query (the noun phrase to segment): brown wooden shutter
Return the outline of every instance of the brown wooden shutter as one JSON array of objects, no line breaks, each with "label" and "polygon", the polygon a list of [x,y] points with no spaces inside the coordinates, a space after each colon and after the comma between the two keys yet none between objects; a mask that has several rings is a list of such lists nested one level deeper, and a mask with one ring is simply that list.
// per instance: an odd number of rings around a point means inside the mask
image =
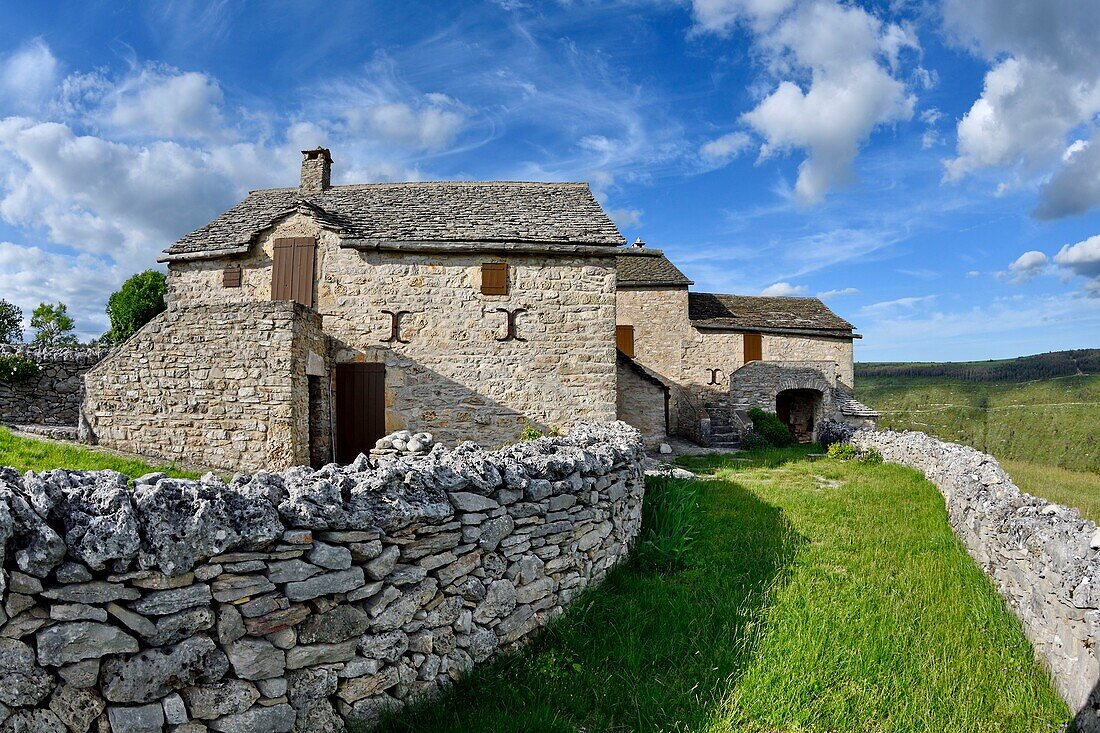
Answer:
[{"label": "brown wooden shutter", "polygon": [[241,288],[241,267],[230,267],[223,270],[223,287],[228,288]]},{"label": "brown wooden shutter", "polygon": [[752,361],[762,361],[762,334],[743,334],[744,346],[744,360],[746,364]]},{"label": "brown wooden shutter", "polygon": [[617,349],[627,356],[632,358],[635,356],[634,345],[634,327],[631,325],[616,325],[616,343]]},{"label": "brown wooden shutter", "polygon": [[481,293],[487,295],[508,295],[508,272],[506,263],[484,263],[482,266],[482,276]]},{"label": "brown wooden shutter", "polygon": [[316,240],[310,237],[276,239],[273,244],[274,254],[274,262],[272,276],[272,300],[292,300],[309,307],[313,307],[313,283]]}]

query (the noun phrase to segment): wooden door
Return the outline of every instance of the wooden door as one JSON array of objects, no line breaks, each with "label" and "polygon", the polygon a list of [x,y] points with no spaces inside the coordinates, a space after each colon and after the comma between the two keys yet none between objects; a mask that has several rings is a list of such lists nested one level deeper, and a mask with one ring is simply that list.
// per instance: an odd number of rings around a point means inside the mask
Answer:
[{"label": "wooden door", "polygon": [[351,463],[360,453],[368,453],[374,447],[377,440],[385,436],[385,366],[381,363],[354,363],[336,365],[334,402],[336,415],[336,462],[343,464]]}]

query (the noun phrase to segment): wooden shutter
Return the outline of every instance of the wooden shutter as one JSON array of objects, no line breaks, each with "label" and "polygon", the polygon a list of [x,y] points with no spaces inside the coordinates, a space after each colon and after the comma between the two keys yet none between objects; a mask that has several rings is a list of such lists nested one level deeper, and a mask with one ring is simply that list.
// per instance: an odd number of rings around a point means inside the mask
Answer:
[{"label": "wooden shutter", "polygon": [[752,361],[762,361],[762,334],[743,334],[744,348],[744,362],[748,363]]},{"label": "wooden shutter", "polygon": [[230,267],[223,270],[223,287],[228,288],[241,288],[241,267]]},{"label": "wooden shutter", "polygon": [[481,293],[487,295],[508,295],[508,272],[506,263],[484,263],[482,266],[482,273]]},{"label": "wooden shutter", "polygon": [[313,286],[316,239],[308,237],[276,239],[273,244],[274,254],[274,263],[272,277],[272,300],[292,300],[309,307],[313,306]]},{"label": "wooden shutter", "polygon": [[634,349],[634,327],[631,325],[616,325],[616,343],[617,349],[627,356],[633,358],[635,354]]}]

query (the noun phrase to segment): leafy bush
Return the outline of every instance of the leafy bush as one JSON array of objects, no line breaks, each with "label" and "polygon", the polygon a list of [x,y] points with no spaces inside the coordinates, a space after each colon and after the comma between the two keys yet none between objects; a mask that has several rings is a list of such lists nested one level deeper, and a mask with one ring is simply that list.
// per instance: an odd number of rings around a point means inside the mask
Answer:
[{"label": "leafy bush", "polygon": [[773,447],[786,447],[792,443],[793,439],[788,428],[774,413],[766,412],[759,408],[752,408],[747,412],[753,423],[753,429],[767,440]]},{"label": "leafy bush", "polygon": [[836,420],[828,419],[820,422],[817,429],[818,437],[818,441],[823,447],[827,448],[837,443],[841,443],[849,441],[856,431],[852,426],[844,422]]},{"label": "leafy bush", "polygon": [[871,449],[860,452],[857,458],[858,462],[868,465],[879,465],[883,463],[883,456],[877,451],[873,449]]},{"label": "leafy bush", "polygon": [[646,481],[646,490],[643,504],[641,537],[638,548],[640,558],[649,565],[663,569],[677,569],[685,566],[691,547],[695,541],[694,533],[696,517],[699,509],[697,481],[667,477],[648,477]]},{"label": "leafy bush", "polygon": [[848,461],[854,460],[862,464],[869,465],[878,465],[883,463],[883,457],[879,452],[873,449],[863,450],[857,450],[855,446],[848,442],[830,444],[828,451],[828,457],[839,460]]},{"label": "leafy bush", "polygon": [[828,445],[827,454],[829,458],[846,461],[855,459],[857,455],[857,451],[851,443],[845,442],[839,442]]},{"label": "leafy bush", "polygon": [[740,443],[740,447],[745,450],[757,450],[769,447],[771,443],[754,429],[746,432],[741,438]]},{"label": "leafy bush", "polygon": [[20,354],[0,355],[0,382],[15,383],[25,381],[32,378],[38,374],[40,370],[36,362]]},{"label": "leafy bush", "polygon": [[0,343],[14,343],[22,341],[22,312],[20,308],[0,297]]},{"label": "leafy bush", "polygon": [[551,428],[544,432],[529,422],[524,427],[519,436],[519,441],[523,442],[532,441],[542,437],[550,436],[555,437],[560,436],[561,432],[555,428]]}]

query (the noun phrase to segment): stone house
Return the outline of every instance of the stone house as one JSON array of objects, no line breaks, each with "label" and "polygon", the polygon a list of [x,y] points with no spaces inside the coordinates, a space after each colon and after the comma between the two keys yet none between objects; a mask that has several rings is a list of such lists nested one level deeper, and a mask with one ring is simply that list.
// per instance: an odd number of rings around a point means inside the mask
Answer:
[{"label": "stone house", "polygon": [[[744,364],[741,325],[707,327],[685,277],[657,250],[629,247],[584,183],[440,182],[332,186],[329,150],[304,150],[299,187],[253,191],[240,203],[166,249],[169,308],[87,373],[80,429],[87,440],[122,450],[211,467],[256,469],[350,461],[390,431],[405,429],[432,432],[437,441],[475,440],[491,448],[516,439],[527,424],[542,430],[565,430],[577,422],[622,419],[641,428],[651,446],[672,430],[709,442],[716,432],[715,385],[698,375],[701,369],[719,367],[722,381]],[[769,358],[832,359],[851,384],[851,326],[846,336],[817,339],[770,333],[765,342]],[[637,329],[629,349],[622,339],[627,325]]]},{"label": "stone house", "polygon": [[825,419],[841,420],[856,425],[873,424],[878,414],[854,399],[853,340],[859,338],[852,325],[832,312],[817,298],[771,297],[716,294],[690,291],[691,282],[672,262],[638,242],[617,255],[617,343],[620,350],[669,386],[669,431],[705,445],[733,445],[750,425],[746,411],[755,406],[778,414],[799,442],[815,440],[818,426]]}]

